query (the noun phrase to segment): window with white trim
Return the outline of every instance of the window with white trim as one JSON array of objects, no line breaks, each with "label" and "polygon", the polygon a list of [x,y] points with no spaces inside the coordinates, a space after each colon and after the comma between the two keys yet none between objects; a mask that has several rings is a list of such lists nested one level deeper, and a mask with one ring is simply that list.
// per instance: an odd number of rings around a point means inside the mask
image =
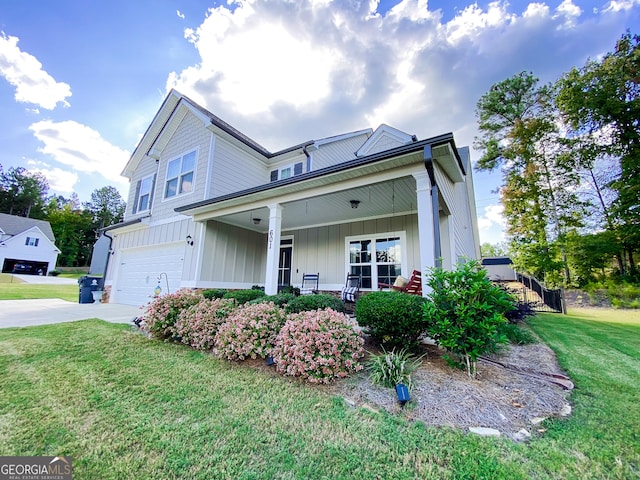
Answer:
[{"label": "window with white trim", "polygon": [[400,233],[351,237],[347,238],[347,245],[348,271],[352,274],[361,275],[361,285],[363,289],[375,289],[379,283],[393,284],[398,276],[402,275],[403,253],[406,249],[404,232]]},{"label": "window with white trim", "polygon": [[303,173],[303,162],[298,162],[298,163],[287,165],[280,167],[276,170],[271,171],[270,177],[270,181],[274,181],[286,179],[296,175],[299,175]]},{"label": "window with white trim", "polygon": [[136,205],[137,207],[135,211],[138,212],[149,210],[153,180],[153,176],[149,176],[141,180],[138,195],[136,201]]},{"label": "window with white trim", "polygon": [[39,238],[33,237],[26,237],[25,245],[28,246],[32,246],[37,247],[39,242]]},{"label": "window with white trim", "polygon": [[196,151],[194,150],[184,155],[169,162],[167,168],[164,198],[169,198],[183,194],[192,192],[196,157]]}]

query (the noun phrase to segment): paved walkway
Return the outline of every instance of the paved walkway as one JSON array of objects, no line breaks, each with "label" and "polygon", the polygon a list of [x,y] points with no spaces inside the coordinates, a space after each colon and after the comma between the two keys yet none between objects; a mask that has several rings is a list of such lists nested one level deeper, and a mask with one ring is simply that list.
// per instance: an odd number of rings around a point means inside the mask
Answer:
[{"label": "paved walkway", "polygon": [[119,304],[104,304],[100,303],[86,304],[80,304],[58,299],[39,299],[35,300],[0,300],[0,328],[15,327],[21,327],[74,321],[93,318],[98,318],[113,323],[126,323],[131,322],[133,318],[143,313],[139,307]]}]

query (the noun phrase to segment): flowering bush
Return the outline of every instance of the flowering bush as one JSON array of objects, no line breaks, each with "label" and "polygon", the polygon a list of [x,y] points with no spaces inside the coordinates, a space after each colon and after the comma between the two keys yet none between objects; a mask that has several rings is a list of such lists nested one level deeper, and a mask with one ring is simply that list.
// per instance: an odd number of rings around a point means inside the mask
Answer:
[{"label": "flowering bush", "polygon": [[177,335],[181,337],[182,342],[197,349],[204,350],[212,349],[214,345],[215,336],[220,326],[226,321],[229,314],[236,308],[234,300],[228,299],[207,300],[206,298],[198,303],[187,308],[179,313],[175,326],[175,331]]},{"label": "flowering bush", "polygon": [[254,358],[265,357],[271,353],[277,335],[284,322],[284,316],[279,308],[273,303],[261,303],[259,304],[246,304],[237,308],[228,316],[227,321],[220,326],[216,335],[214,353],[229,360],[243,360],[248,357]]},{"label": "flowering bush", "polygon": [[204,297],[199,292],[186,289],[181,289],[174,293],[170,294],[166,294],[155,298],[147,304],[143,315],[144,323],[142,329],[157,338],[164,339],[171,339],[175,337],[175,324],[181,311],[201,301]]},{"label": "flowering bush", "polygon": [[362,366],[358,361],[364,354],[363,348],[364,340],[354,329],[348,316],[330,309],[308,311],[289,315],[285,324],[278,335],[272,354],[278,371],[286,375],[302,377],[311,383],[328,383],[336,378],[346,377],[349,373],[361,370]]}]

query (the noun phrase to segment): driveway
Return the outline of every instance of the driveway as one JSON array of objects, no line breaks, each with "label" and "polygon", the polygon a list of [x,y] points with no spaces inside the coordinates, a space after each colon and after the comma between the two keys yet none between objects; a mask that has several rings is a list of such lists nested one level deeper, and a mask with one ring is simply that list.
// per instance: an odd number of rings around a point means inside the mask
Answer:
[{"label": "driveway", "polygon": [[0,300],[0,328],[21,327],[74,321],[93,318],[98,318],[113,323],[128,323],[143,312],[139,307],[129,305],[96,303],[90,304],[80,304],[58,299],[37,299],[35,300]]},{"label": "driveway", "polygon": [[13,274],[13,277],[17,278],[25,283],[36,284],[73,284],[77,285],[78,283],[77,279],[67,278],[62,278],[54,276],[24,275],[26,274]]}]

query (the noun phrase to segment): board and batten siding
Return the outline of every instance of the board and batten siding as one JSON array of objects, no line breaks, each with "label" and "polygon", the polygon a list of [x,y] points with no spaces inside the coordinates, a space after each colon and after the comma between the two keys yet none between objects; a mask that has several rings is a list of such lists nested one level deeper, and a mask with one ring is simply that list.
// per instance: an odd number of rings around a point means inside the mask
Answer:
[{"label": "board and batten siding", "polygon": [[249,288],[256,284],[264,285],[266,273],[266,235],[216,221],[211,220],[206,223],[205,240],[202,259],[202,266],[198,286],[216,288]]},{"label": "board and batten siding", "polygon": [[282,232],[282,236],[294,236],[291,282],[293,286],[300,286],[303,273],[320,273],[320,289],[337,290],[344,285],[348,268],[346,261],[346,249],[345,238],[363,235],[371,235],[404,232],[406,239],[406,252],[402,262],[406,267],[406,276],[414,269],[420,269],[417,216],[412,214],[333,225],[317,227],[308,229]]},{"label": "board and batten siding", "polygon": [[269,179],[269,168],[257,158],[253,157],[246,152],[235,146],[223,138],[216,136],[215,141],[213,166],[211,173],[211,197],[216,197],[250,188],[268,183]]},{"label": "board and batten siding", "polygon": [[317,150],[312,152],[312,170],[316,170],[335,165],[355,158],[355,153],[368,138],[365,134],[356,136],[333,142],[321,145]]}]

